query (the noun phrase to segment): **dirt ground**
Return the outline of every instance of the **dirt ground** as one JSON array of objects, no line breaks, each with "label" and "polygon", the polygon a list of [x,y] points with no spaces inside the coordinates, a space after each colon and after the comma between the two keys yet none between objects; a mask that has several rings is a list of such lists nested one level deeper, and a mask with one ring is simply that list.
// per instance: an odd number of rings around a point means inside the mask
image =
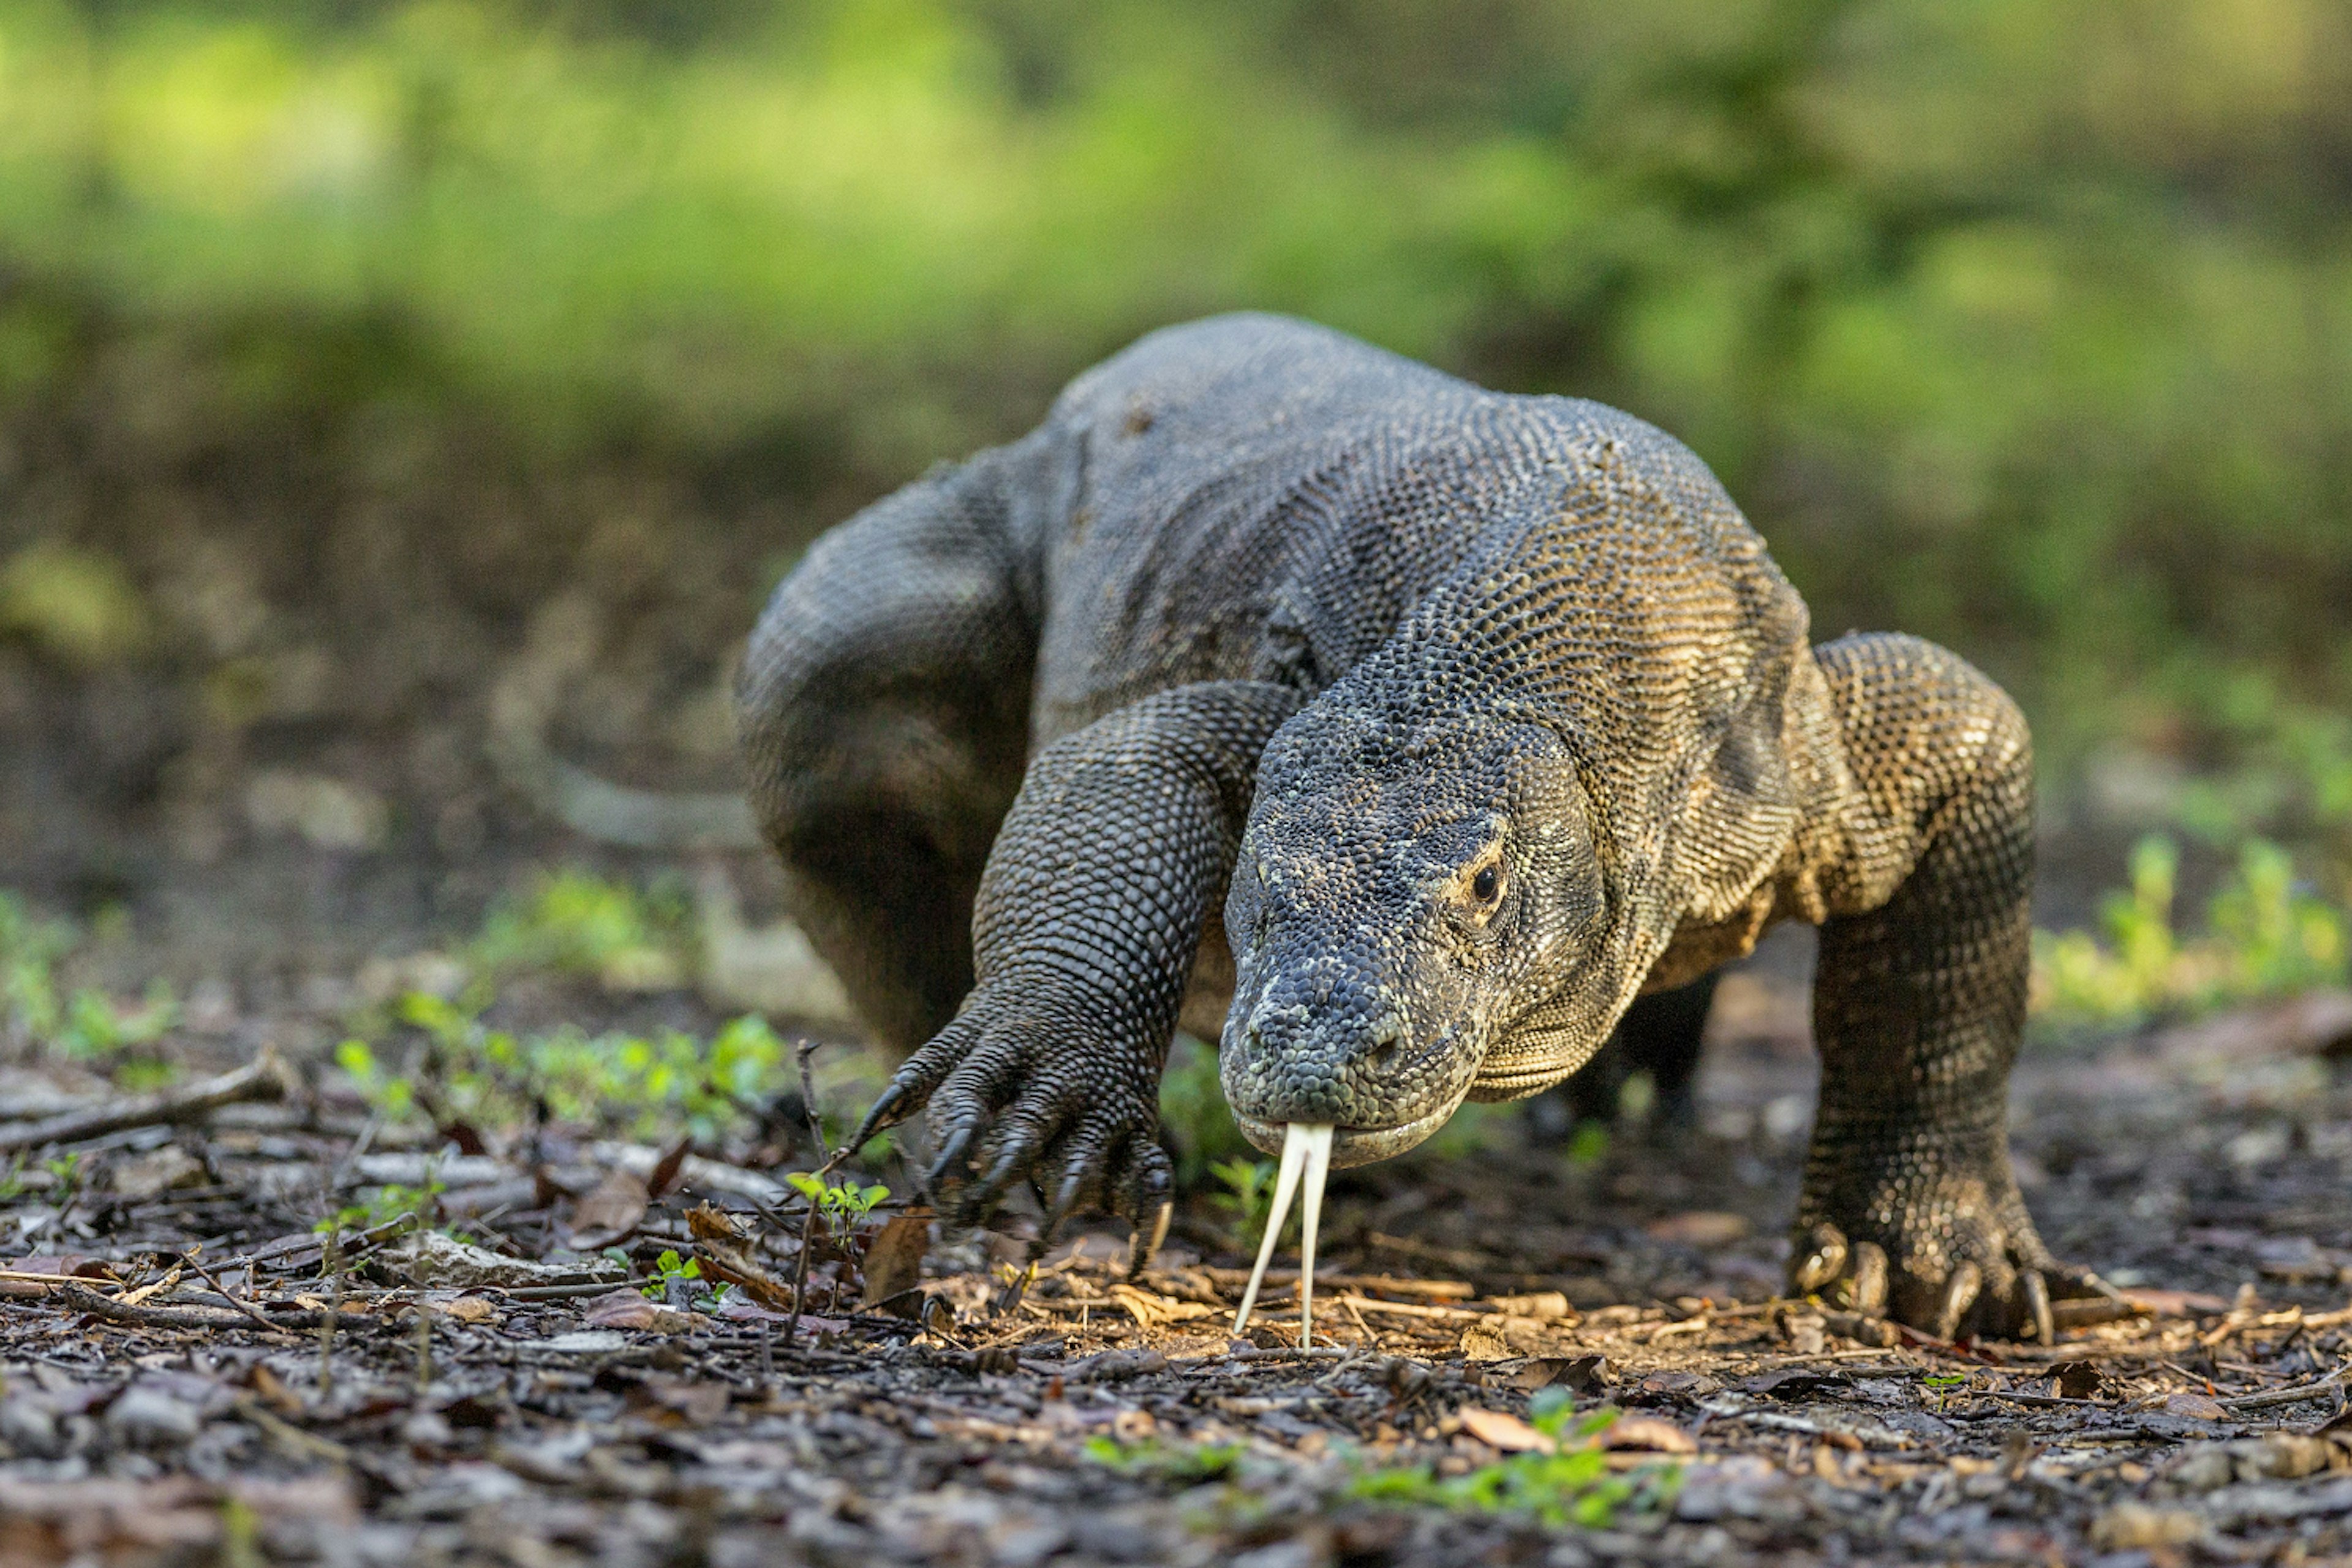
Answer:
[{"label": "dirt ground", "polygon": [[[1801,979],[1770,963],[1726,983],[1693,1132],[1620,1136],[1572,1157],[1528,1120],[1493,1121],[1481,1148],[1347,1172],[1332,1193],[1311,1352],[1298,1352],[1295,1282],[1276,1292],[1244,1342],[1226,1337],[1253,1236],[1196,1200],[1153,1271],[1130,1283],[1109,1232],[1062,1246],[1015,1291],[1021,1234],[944,1237],[895,1197],[837,1243],[760,1163],[791,1150],[706,1147],[687,1157],[543,1129],[427,1159],[431,1136],[398,1137],[314,1069],[330,1030],[294,1002],[236,1014],[176,1043],[193,1083],[221,1072],[264,1093],[174,1123],[80,1129],[70,1173],[29,1160],[0,1216],[0,1563],[819,1564],[1695,1563],[1958,1561],[2147,1563],[2352,1561],[2352,997],[2327,995],[2121,1039],[2037,1047],[2019,1073],[2015,1132],[2023,1176],[2052,1245],[2124,1286],[2143,1315],[2063,1331],[2057,1347],[1934,1343],[1776,1294],[1811,1094]],[[473,1251],[385,1226],[328,1242],[312,1227],[326,1205],[429,1177],[444,1184],[438,1219]],[[23,1067],[0,1079],[0,1142],[45,1147],[37,1119],[125,1109],[93,1081]],[[810,1234],[806,1316],[790,1316],[803,1234]],[[703,1279],[658,1280],[663,1250],[698,1262]],[[283,1079],[249,1070],[263,1040],[290,1059]],[[594,994],[541,999],[593,1027]]]}]

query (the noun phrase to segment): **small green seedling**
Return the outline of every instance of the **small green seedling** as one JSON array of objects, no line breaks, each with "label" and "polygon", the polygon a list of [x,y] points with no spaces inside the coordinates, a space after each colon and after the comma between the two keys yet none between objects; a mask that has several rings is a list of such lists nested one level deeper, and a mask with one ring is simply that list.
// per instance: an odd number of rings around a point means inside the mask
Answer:
[{"label": "small green seedling", "polygon": [[78,1152],[68,1152],[44,1160],[43,1167],[52,1179],[55,1194],[62,1199],[70,1199],[79,1190],[81,1180],[81,1154]]},{"label": "small green seedling", "polygon": [[1210,1202],[1230,1215],[1236,1233],[1243,1236],[1261,1234],[1269,1219],[1276,1169],[1273,1162],[1238,1158],[1212,1164],[1209,1172],[1227,1187],[1227,1192],[1211,1194]]},{"label": "small green seedling", "polygon": [[641,1288],[641,1292],[646,1298],[658,1300],[666,1295],[671,1279],[692,1280],[701,1279],[702,1274],[698,1258],[686,1258],[674,1249],[665,1249],[656,1258],[652,1275],[647,1284]]},{"label": "small green seedling", "polygon": [[373,1112],[390,1123],[404,1121],[415,1108],[415,1085],[406,1076],[389,1072],[379,1061],[373,1047],[364,1040],[353,1038],[343,1041],[335,1051],[337,1064],[353,1081],[362,1097]]},{"label": "small green seedling", "polygon": [[1656,1512],[1669,1508],[1681,1485],[1682,1467],[1668,1460],[1625,1474],[1612,1473],[1597,1438],[1618,1417],[1615,1409],[1602,1408],[1577,1420],[1571,1400],[1561,1390],[1547,1388],[1530,1401],[1529,1423],[1559,1445],[1552,1454],[1535,1451],[1514,1454],[1459,1476],[1442,1478],[1428,1467],[1390,1467],[1366,1470],[1350,1482],[1349,1496],[1370,1501],[1476,1512],[1529,1514],[1551,1525],[1605,1528],[1614,1523],[1621,1511]]},{"label": "small green seedling", "polygon": [[1181,1485],[1191,1485],[1220,1479],[1230,1473],[1244,1453],[1244,1445],[1237,1443],[1171,1444],[1154,1437],[1129,1444],[1104,1435],[1088,1440],[1083,1450],[1087,1458],[1125,1475]]},{"label": "small green seedling", "polygon": [[852,1182],[828,1185],[818,1177],[808,1173],[792,1173],[785,1176],[786,1183],[814,1205],[837,1240],[846,1239],[867,1215],[890,1195],[888,1187],[877,1184],[861,1187]]}]

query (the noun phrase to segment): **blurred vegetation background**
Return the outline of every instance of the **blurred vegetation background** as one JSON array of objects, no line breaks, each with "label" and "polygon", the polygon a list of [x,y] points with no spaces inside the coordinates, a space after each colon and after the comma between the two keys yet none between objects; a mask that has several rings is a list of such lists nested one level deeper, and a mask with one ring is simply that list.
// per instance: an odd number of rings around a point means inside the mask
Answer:
[{"label": "blurred vegetation background", "polygon": [[464,864],[511,834],[479,745],[488,683],[566,605],[591,627],[559,739],[608,771],[670,783],[727,776],[726,666],[767,587],[813,534],[929,464],[1025,429],[1066,377],[1153,326],[1242,305],[1302,313],[1496,386],[1598,396],[1675,431],[1717,468],[1814,607],[1818,633],[1895,626],[1958,647],[2016,690],[2037,724],[2059,824],[2182,833],[2226,866],[2254,834],[2291,840],[2341,898],[2352,836],[2352,12],[2336,0],[1214,0],[1178,7],[1113,0],[0,0],[0,720],[16,743],[0,806],[16,879],[139,882],[146,843],[200,865],[287,831],[330,847],[415,847]]}]

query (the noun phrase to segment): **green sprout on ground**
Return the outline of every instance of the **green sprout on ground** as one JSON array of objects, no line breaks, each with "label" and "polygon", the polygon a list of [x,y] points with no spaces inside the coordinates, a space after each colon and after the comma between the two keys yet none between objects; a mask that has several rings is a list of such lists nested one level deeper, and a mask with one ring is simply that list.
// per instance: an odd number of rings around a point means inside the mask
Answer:
[{"label": "green sprout on ground", "polygon": [[1126,1444],[1114,1437],[1104,1436],[1089,1439],[1083,1451],[1087,1458],[1127,1476],[1178,1485],[1193,1485],[1223,1479],[1233,1470],[1245,1449],[1240,1443],[1177,1444],[1155,1437]]},{"label": "green sprout on ground", "polygon": [[879,1184],[862,1185],[851,1181],[829,1184],[817,1175],[807,1173],[792,1173],[783,1177],[787,1184],[814,1204],[836,1241],[845,1241],[856,1230],[861,1221],[889,1196],[889,1188]]},{"label": "green sprout on ground", "polygon": [[1577,1420],[1571,1400],[1559,1389],[1546,1389],[1530,1400],[1530,1424],[1558,1445],[1553,1452],[1530,1451],[1511,1455],[1458,1476],[1444,1477],[1427,1466],[1382,1467],[1363,1471],[1349,1484],[1349,1496],[1369,1501],[1476,1512],[1528,1514],[1549,1524],[1601,1528],[1613,1524],[1621,1511],[1656,1512],[1670,1508],[1682,1482],[1682,1467],[1668,1460],[1623,1474],[1612,1472],[1597,1439],[1617,1417],[1616,1410],[1602,1408]]},{"label": "green sprout on ground", "polygon": [[149,986],[139,1005],[121,1005],[101,989],[85,986],[67,991],[57,970],[83,947],[83,936],[71,923],[37,917],[17,897],[0,891],[0,1029],[12,1041],[31,1045],[59,1059],[88,1063],[117,1062],[130,1075],[124,1088],[155,1087],[165,1065],[142,1055],[179,1023],[179,1007],[172,986],[159,980]]},{"label": "green sprout on ground", "polygon": [[700,1139],[715,1139],[731,1126],[754,1119],[761,1103],[787,1086],[790,1048],[760,1017],[746,1015],[723,1026],[707,1041],[674,1029],[644,1036],[612,1033],[592,1036],[573,1026],[524,1035],[490,1027],[481,1018],[491,999],[488,987],[477,984],[454,1000],[412,992],[395,1003],[388,1027],[416,1031],[425,1047],[416,1068],[397,1074],[383,1068],[377,1046],[357,1036],[339,1047],[336,1059],[373,1110],[395,1122],[423,1113],[422,1093],[429,1084],[438,1114],[486,1125],[509,1125],[523,1120],[535,1101],[562,1120],[646,1137],[682,1128]]},{"label": "green sprout on ground", "polygon": [[425,1180],[421,1185],[384,1184],[362,1202],[340,1207],[332,1215],[313,1225],[313,1232],[370,1230],[402,1218],[414,1217],[419,1227],[429,1226],[439,1214],[439,1200],[447,1189],[432,1161],[428,1161]]},{"label": "green sprout on ground", "polygon": [[[1209,1194],[1211,1204],[1226,1214],[1236,1235],[1246,1237],[1261,1235],[1270,1215],[1276,1167],[1272,1162],[1235,1157],[1212,1165],[1208,1173],[1224,1185],[1226,1191]],[[1286,1217],[1286,1231],[1297,1223],[1296,1215]]]},{"label": "green sprout on ground", "polygon": [[352,1079],[362,1097],[374,1113],[394,1123],[404,1120],[415,1109],[415,1085],[409,1077],[388,1072],[379,1061],[373,1047],[364,1040],[353,1038],[343,1041],[335,1050],[336,1064]]},{"label": "green sprout on ground", "polygon": [[43,1160],[43,1167],[52,1179],[52,1194],[61,1201],[68,1202],[79,1192],[82,1179],[80,1152],[70,1151]]},{"label": "green sprout on ground", "polygon": [[667,1286],[672,1279],[698,1280],[703,1277],[698,1258],[684,1258],[674,1249],[664,1249],[656,1258],[648,1282],[641,1288],[641,1294],[649,1299],[660,1300],[667,1293]]}]

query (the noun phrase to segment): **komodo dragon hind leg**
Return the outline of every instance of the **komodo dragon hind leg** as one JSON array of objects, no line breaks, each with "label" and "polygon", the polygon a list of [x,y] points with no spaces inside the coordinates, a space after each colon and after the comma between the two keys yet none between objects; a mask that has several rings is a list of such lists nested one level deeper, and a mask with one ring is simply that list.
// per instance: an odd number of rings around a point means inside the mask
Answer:
[{"label": "komodo dragon hind leg", "polygon": [[1791,1284],[1801,1294],[1836,1286],[1849,1302],[1939,1334],[2052,1335],[2053,1297],[2100,1293],[2095,1278],[2058,1265],[2040,1238],[2012,1175],[2006,1134],[2009,1077],[2025,1019],[2032,863],[2032,763],[2025,721],[2000,690],[1955,655],[1913,637],[1864,635],[1817,648],[1857,792],[1846,807],[1853,858],[1823,878],[1836,912],[1822,927],[1813,1010],[1823,1079],[1797,1219]]},{"label": "komodo dragon hind leg", "polygon": [[1033,439],[942,470],[881,500],[822,538],[777,588],[752,635],[739,687],[739,718],[754,813],[784,863],[789,907],[883,1044],[908,1053],[946,1025],[971,986],[971,914],[989,850],[1023,777],[1037,633],[1013,566],[1005,523],[1022,467],[1047,458]]},{"label": "komodo dragon hind leg", "polygon": [[1648,1074],[1654,1092],[1649,1123],[1653,1135],[1667,1142],[1688,1132],[1696,1121],[1695,1083],[1704,1032],[1718,976],[1711,973],[1685,984],[1636,997],[1600,1053],[1562,1083],[1528,1103],[1538,1131],[1564,1132],[1581,1121],[1615,1121],[1628,1079],[1637,1073]]}]

